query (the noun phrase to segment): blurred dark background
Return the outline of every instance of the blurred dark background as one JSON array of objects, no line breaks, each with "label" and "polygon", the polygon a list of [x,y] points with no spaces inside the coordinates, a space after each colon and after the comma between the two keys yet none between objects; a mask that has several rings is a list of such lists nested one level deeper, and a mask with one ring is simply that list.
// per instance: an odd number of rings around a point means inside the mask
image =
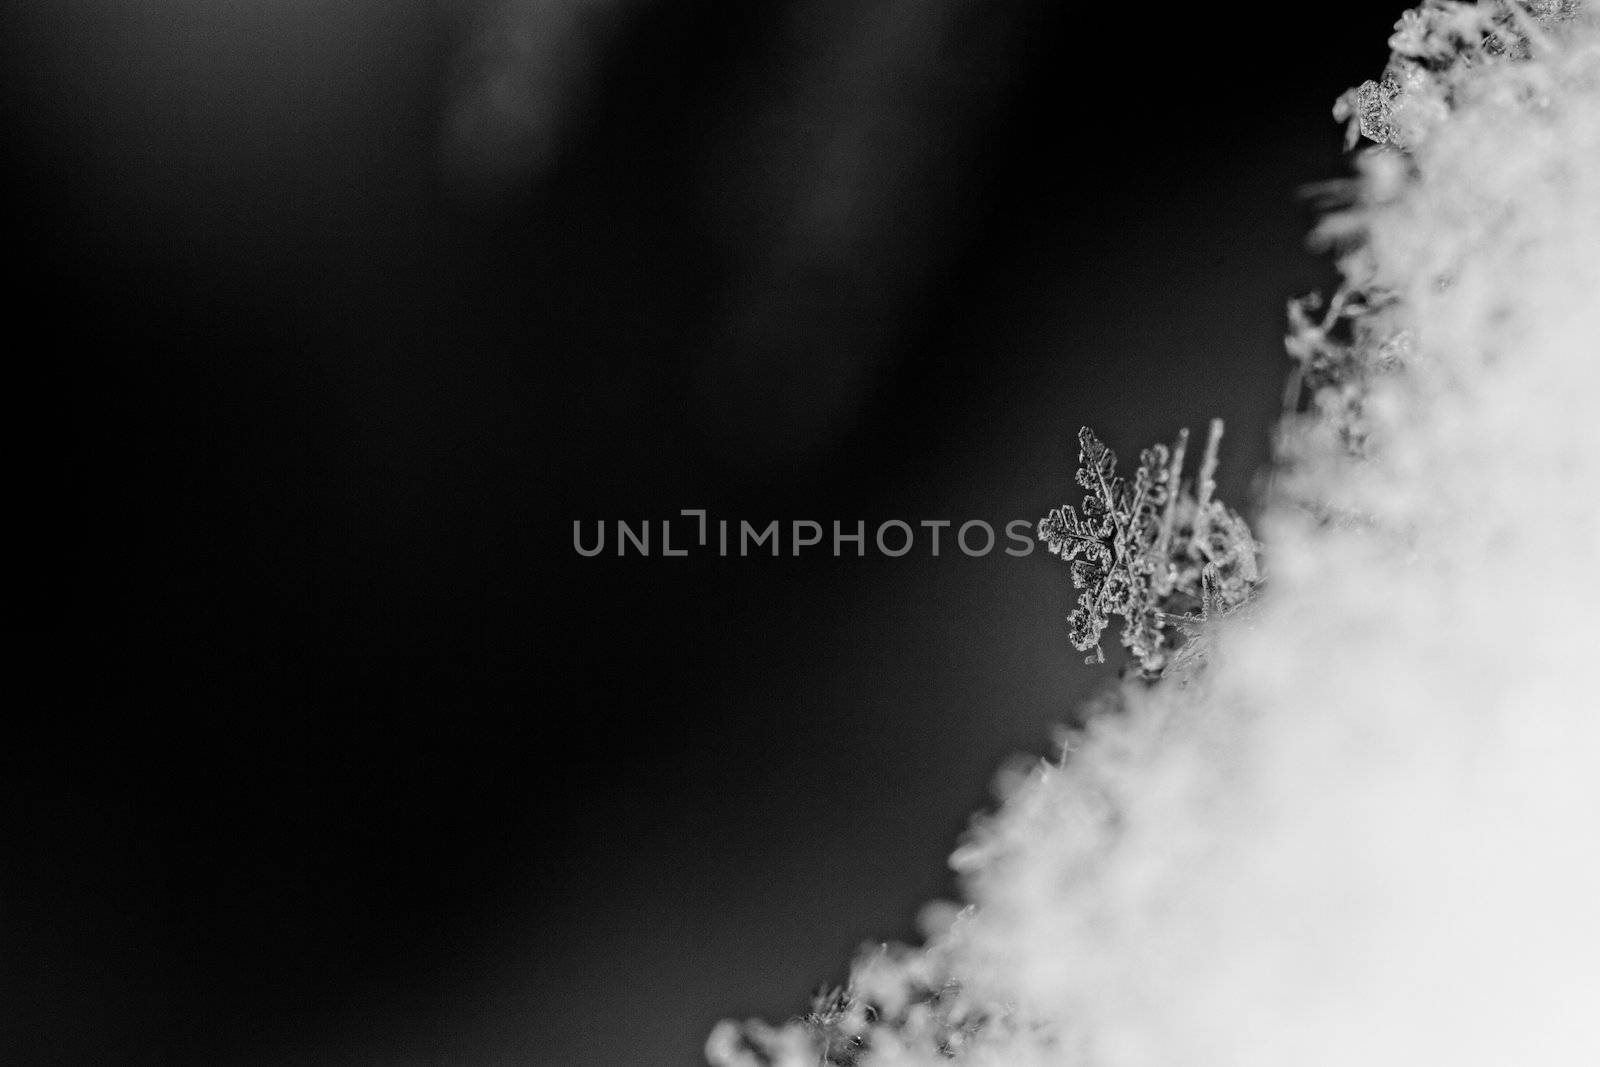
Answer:
[{"label": "blurred dark background", "polygon": [[903,558],[578,558],[572,521],[666,519],[689,507],[738,521],[1030,520],[1071,497],[1076,428],[1088,422],[1124,452],[1224,416],[1224,492],[1246,503],[1280,390],[1282,301],[1330,276],[1302,246],[1310,216],[1295,189],[1343,173],[1333,97],[1381,68],[1398,4],[1128,7],[1038,0],[531,0],[448,4],[421,0],[85,1],[7,5],[3,49],[14,405],[45,424],[12,460],[27,496],[18,582],[45,586],[37,611],[17,601],[27,660],[9,704],[0,911],[6,1064],[689,1066],[719,1016],[789,1016],[866,941],[912,937],[920,904],[957,893],[943,861],[1009,754],[1034,751],[1115,668],[1086,668],[1064,637],[1073,591],[1055,560],[915,551]]}]

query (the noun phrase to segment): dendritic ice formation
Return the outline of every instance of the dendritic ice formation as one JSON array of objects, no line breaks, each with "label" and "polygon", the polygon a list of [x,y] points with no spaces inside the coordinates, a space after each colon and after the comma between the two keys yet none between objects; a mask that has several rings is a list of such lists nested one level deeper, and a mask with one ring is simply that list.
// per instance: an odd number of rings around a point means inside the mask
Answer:
[{"label": "dendritic ice formation", "polygon": [[[785,1025],[722,1023],[709,1038],[708,1058],[719,1067],[932,1067],[953,1062],[988,1067],[1330,1067],[1404,1065],[1594,1067],[1600,1054],[1600,696],[1592,664],[1600,630],[1600,124],[1600,15],[1593,1],[1426,2],[1399,21],[1387,72],[1341,99],[1335,113],[1365,139],[1355,179],[1333,190],[1315,237],[1336,254],[1344,282],[1335,294],[1290,305],[1291,376],[1268,491],[1257,520],[1266,572],[1242,609],[1209,621],[1191,641],[1202,660],[1179,677],[1130,678],[1051,759],[1012,783],[1000,810],[978,822],[954,856],[968,901],[929,922],[924,947],[879,946],[862,953],[848,984]],[[1049,520],[1051,535],[1083,534],[1086,589],[1152,556],[1165,503],[1148,503],[1132,530],[1107,530],[1097,509]],[[1115,468],[1091,434],[1081,442],[1092,481]],[[1100,497],[1108,515],[1136,498],[1135,480]],[[1142,462],[1150,501],[1157,470],[1173,470],[1172,451]],[[1168,612],[1157,597],[1134,602],[1118,590],[1104,604]]]},{"label": "dendritic ice formation", "polygon": [[1156,677],[1197,647],[1187,640],[1215,616],[1230,614],[1246,602],[1260,580],[1254,540],[1245,521],[1215,498],[1215,472],[1223,423],[1213,420],[1197,483],[1190,485],[1182,477],[1189,431],[1181,431],[1171,449],[1161,443],[1143,451],[1131,481],[1117,475],[1117,456],[1087,427],[1080,431],[1080,466],[1075,479],[1085,493],[1081,516],[1071,504],[1053,510],[1039,523],[1038,536],[1051,552],[1070,564],[1073,584],[1083,592],[1070,619],[1070,640],[1081,651],[1095,650],[1088,662],[1105,662],[1100,639],[1112,614],[1125,619],[1121,639],[1146,677]]}]

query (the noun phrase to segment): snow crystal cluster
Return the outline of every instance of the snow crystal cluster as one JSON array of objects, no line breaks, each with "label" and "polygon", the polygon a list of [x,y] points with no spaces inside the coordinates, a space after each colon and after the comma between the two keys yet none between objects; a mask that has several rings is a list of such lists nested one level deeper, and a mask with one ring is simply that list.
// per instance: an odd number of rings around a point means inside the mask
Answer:
[{"label": "snow crystal cluster", "polygon": [[1244,603],[1198,633],[1202,666],[1152,681],[1135,677],[1052,759],[1022,779],[954,855],[970,904],[931,924],[926,946],[873,948],[858,959],[849,984],[786,1025],[722,1023],[710,1037],[707,1056],[720,1067],[926,1067],[954,1063],[1002,1067],[1332,1067],[1400,1065],[1591,1067],[1600,1063],[1600,688],[1594,668],[1600,628],[1600,10],[1574,0],[1429,1],[1398,23],[1387,72],[1340,99],[1335,112],[1370,144],[1356,157],[1358,172],[1316,233],[1338,257],[1344,282],[1335,294],[1290,305],[1288,348],[1294,365],[1269,493],[1260,510],[1261,574]]},{"label": "snow crystal cluster", "polygon": [[1080,466],[1076,482],[1085,492],[1081,517],[1071,504],[1052,510],[1039,524],[1038,535],[1051,551],[1070,564],[1073,585],[1083,591],[1069,621],[1071,642],[1081,651],[1095,650],[1087,662],[1104,663],[1101,637],[1112,614],[1125,618],[1121,639],[1145,676],[1153,678],[1192,659],[1200,643],[1187,640],[1215,615],[1227,615],[1248,601],[1259,580],[1255,543],[1245,521],[1213,496],[1222,422],[1214,419],[1197,482],[1187,483],[1182,476],[1189,432],[1181,431],[1172,448],[1158,444],[1144,451],[1131,481],[1118,476],[1116,455],[1087,427],[1080,431]]}]

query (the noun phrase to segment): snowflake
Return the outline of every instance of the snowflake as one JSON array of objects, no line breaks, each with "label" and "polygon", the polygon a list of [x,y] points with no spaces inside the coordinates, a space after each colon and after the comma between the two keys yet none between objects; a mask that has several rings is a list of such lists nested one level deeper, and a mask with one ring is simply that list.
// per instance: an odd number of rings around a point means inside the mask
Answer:
[{"label": "snowflake", "polygon": [[931,1059],[954,1059],[973,1046],[986,1029],[994,1040],[1003,1040],[1013,1028],[1012,1021],[973,1002],[958,985],[928,971],[934,963],[926,952],[886,945],[858,959],[848,987],[818,990],[807,1013],[775,1028],[754,1019],[742,1025],[724,1021],[708,1039],[707,1058],[718,1067],[861,1067],[883,1053],[920,1054],[919,1063]]},{"label": "snowflake", "polygon": [[1401,84],[1392,74],[1386,74],[1382,81],[1367,80],[1360,86],[1345,93],[1335,102],[1334,115],[1337,120],[1348,122],[1346,148],[1353,147],[1362,136],[1376,143],[1397,143],[1399,139],[1393,116],[1396,104],[1401,92]]},{"label": "snowflake", "polygon": [[1038,536],[1052,552],[1070,564],[1074,586],[1083,591],[1069,620],[1069,638],[1079,651],[1093,651],[1087,662],[1104,662],[1101,638],[1113,614],[1124,620],[1121,638],[1146,676],[1158,676],[1172,661],[1175,653],[1213,613],[1227,614],[1243,603],[1260,581],[1254,541],[1244,520],[1214,498],[1214,476],[1223,424],[1214,419],[1197,483],[1185,483],[1181,477],[1189,434],[1182,430],[1171,448],[1160,444],[1144,450],[1131,480],[1117,476],[1117,457],[1087,426],[1080,431],[1080,464],[1075,481],[1087,493],[1080,510],[1069,504],[1053,510],[1039,523]]}]

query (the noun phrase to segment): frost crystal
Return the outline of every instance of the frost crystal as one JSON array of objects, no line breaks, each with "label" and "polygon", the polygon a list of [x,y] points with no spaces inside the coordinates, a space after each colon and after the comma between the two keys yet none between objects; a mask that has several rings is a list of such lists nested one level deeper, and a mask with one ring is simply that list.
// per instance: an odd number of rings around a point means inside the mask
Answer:
[{"label": "frost crystal", "polygon": [[1380,81],[1368,81],[1342,95],[1334,106],[1334,117],[1348,123],[1347,147],[1353,147],[1362,136],[1375,143],[1408,146],[1419,142],[1461,102],[1457,89],[1483,82],[1478,68],[1493,62],[1523,62],[1549,47],[1548,33],[1554,26],[1577,19],[1583,9],[1581,0],[1526,0],[1468,3],[1451,0],[1429,0],[1400,18],[1390,39],[1391,60]]},{"label": "frost crystal", "polygon": [[1363,136],[1377,143],[1398,142],[1397,130],[1391,120],[1395,102],[1400,93],[1400,84],[1391,76],[1386,76],[1382,81],[1367,81],[1357,88],[1346,93],[1336,104],[1334,113],[1336,118],[1350,121],[1350,129],[1347,138],[1347,146],[1352,146]]},{"label": "frost crystal", "polygon": [[742,1026],[725,1021],[708,1040],[708,1057],[720,1067],[860,1067],[868,1063],[897,1062],[897,1057],[915,1057],[917,1062],[955,1060],[985,1044],[1006,1044],[1016,1039],[1017,1023],[1004,1012],[980,1006],[953,981],[938,955],[885,945],[866,950],[856,962],[848,987],[818,991],[808,1012],[777,1028],[754,1020]]},{"label": "frost crystal", "polygon": [[1089,662],[1104,662],[1100,640],[1112,614],[1124,618],[1121,640],[1147,676],[1159,676],[1192,631],[1214,613],[1228,614],[1244,603],[1260,579],[1256,561],[1256,545],[1244,520],[1214,498],[1214,476],[1222,423],[1213,421],[1197,484],[1185,484],[1181,478],[1189,432],[1181,430],[1172,448],[1159,444],[1144,451],[1131,481],[1117,476],[1117,457],[1087,426],[1080,431],[1080,465],[1075,481],[1086,493],[1081,514],[1070,504],[1051,511],[1038,525],[1038,536],[1048,549],[1070,564],[1074,586],[1083,591],[1069,620],[1071,642],[1079,651],[1095,650]]}]

